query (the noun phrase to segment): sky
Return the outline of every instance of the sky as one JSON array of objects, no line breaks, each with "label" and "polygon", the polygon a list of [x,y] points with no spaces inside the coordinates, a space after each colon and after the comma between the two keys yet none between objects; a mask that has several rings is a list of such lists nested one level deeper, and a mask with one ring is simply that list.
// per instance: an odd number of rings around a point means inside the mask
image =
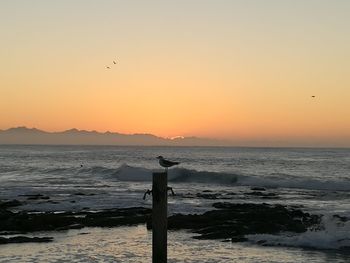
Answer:
[{"label": "sky", "polygon": [[193,136],[229,139],[237,143],[253,142],[264,142],[268,145],[302,146],[311,144],[315,146],[350,146],[350,1],[344,0],[241,0],[188,0],[162,1],[62,0],[58,1],[36,0],[0,1],[0,129],[21,126],[34,127],[49,131],[59,131],[72,128],[129,133],[151,133],[162,137]]}]

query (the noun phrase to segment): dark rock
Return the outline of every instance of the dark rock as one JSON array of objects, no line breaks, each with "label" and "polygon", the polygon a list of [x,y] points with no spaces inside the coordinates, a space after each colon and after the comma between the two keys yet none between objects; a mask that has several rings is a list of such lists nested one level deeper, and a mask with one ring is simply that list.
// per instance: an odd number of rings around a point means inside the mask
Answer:
[{"label": "dark rock", "polygon": [[[320,225],[320,216],[306,213],[299,209],[292,207],[287,207],[282,205],[256,204],[247,203],[243,204],[239,204],[224,202],[213,203],[213,207],[217,210],[208,211],[203,214],[191,214],[187,215],[177,214],[173,215],[168,218],[168,229],[172,230],[181,229],[187,229],[197,234],[194,238],[201,239],[214,239],[229,240],[233,242],[240,242],[245,241],[245,235],[250,234],[274,234],[285,231],[299,233],[304,232],[309,228],[313,228]],[[21,233],[37,231],[66,230],[75,228],[78,229],[85,227],[113,227],[127,225],[133,225],[147,223],[147,228],[151,229],[151,209],[140,207],[130,207],[132,208],[109,209],[95,212],[89,211],[55,213],[51,212],[34,213],[28,212],[12,212],[0,207],[0,232]]]},{"label": "dark rock", "polygon": [[244,242],[248,240],[248,239],[243,236],[235,236],[237,237],[232,237],[230,241],[233,242]]},{"label": "dark rock", "polygon": [[231,192],[217,193],[212,192],[214,191],[206,190],[202,191],[204,192],[198,193],[188,193],[182,194],[180,193],[176,195],[183,198],[197,198],[213,200],[219,199],[223,199],[227,200],[232,199],[232,196],[237,194],[235,193]]},{"label": "dark rock", "polygon": [[[219,210],[208,211],[203,214],[191,214],[187,215],[177,214],[173,215],[168,218],[168,229],[187,229],[201,235],[194,237],[198,239],[230,239],[234,242],[240,242],[245,235],[250,234],[275,234],[284,231],[299,233],[304,232],[310,227],[319,224],[320,220],[319,216],[313,215],[294,209],[290,209],[281,205],[255,204],[216,203],[212,205]],[[147,221],[147,227],[151,229],[151,221]]]},{"label": "dark rock", "polygon": [[82,211],[77,213],[69,212],[58,213],[48,212],[39,213],[19,212],[14,213],[6,210],[0,209],[0,231],[9,231],[28,232],[39,231],[62,230],[72,229],[74,228],[78,229],[87,226],[111,227],[125,225],[133,225],[143,223],[145,223],[151,212],[151,210],[143,207],[132,207],[134,208],[112,209],[95,212]]},{"label": "dark rock", "polygon": [[213,194],[205,193],[197,193],[196,196],[197,198],[210,199],[216,199],[220,198],[221,195],[217,193],[211,193]]},{"label": "dark rock", "polygon": [[21,202],[15,199],[14,200],[6,201],[0,201],[0,209],[4,209],[12,207],[21,206],[22,204]]},{"label": "dark rock", "polygon": [[[236,236],[238,237],[234,237],[227,239],[221,241],[224,242],[233,242],[231,243],[236,242],[244,242],[249,240],[243,236]],[[194,238],[196,238],[195,236]]]},{"label": "dark rock", "polygon": [[0,223],[1,221],[1,220],[6,219],[12,216],[13,214],[14,216],[14,213],[10,211],[3,209],[0,208]]},{"label": "dark rock", "polygon": [[77,192],[79,193],[74,193],[74,195],[83,196],[92,196],[96,194],[92,193],[87,193]]},{"label": "dark rock", "polygon": [[342,251],[346,252],[350,251],[350,246],[342,246],[341,245],[340,250],[344,250]]},{"label": "dark rock", "polygon": [[266,240],[260,240],[256,242],[257,244],[264,245],[266,242]]},{"label": "dark rock", "polygon": [[268,193],[257,191],[252,192],[244,193],[247,195],[257,196],[265,198],[276,198],[277,196],[277,194],[273,193]]},{"label": "dark rock", "polygon": [[266,191],[266,189],[262,187],[252,187],[251,190],[254,191]]},{"label": "dark rock", "polygon": [[40,200],[38,199],[47,200],[51,198],[49,196],[45,196],[41,194],[35,194],[31,195],[24,195],[27,196],[27,200]]},{"label": "dark rock", "polygon": [[338,219],[343,222],[346,222],[350,219],[344,216],[342,216],[335,214],[337,215],[333,215],[333,217]]},{"label": "dark rock", "polygon": [[50,199],[50,197],[42,195],[43,194],[26,194],[22,195],[18,195],[21,196],[27,197],[27,200],[32,200],[45,199],[43,200],[47,199]]},{"label": "dark rock", "polygon": [[21,232],[15,231],[1,231],[0,234],[0,236],[13,235],[21,234]]},{"label": "dark rock", "polygon": [[63,231],[71,229],[80,229],[84,227],[84,225],[80,224],[71,224],[73,225],[69,225],[61,227],[54,229],[57,231]]},{"label": "dark rock", "polygon": [[58,204],[60,203],[57,201],[49,200],[44,203]]},{"label": "dark rock", "polygon": [[50,242],[54,239],[51,237],[32,237],[20,236],[16,236],[14,237],[10,237],[8,238],[4,237],[0,237],[0,244],[17,243],[23,243],[34,242],[41,243],[46,242]]}]

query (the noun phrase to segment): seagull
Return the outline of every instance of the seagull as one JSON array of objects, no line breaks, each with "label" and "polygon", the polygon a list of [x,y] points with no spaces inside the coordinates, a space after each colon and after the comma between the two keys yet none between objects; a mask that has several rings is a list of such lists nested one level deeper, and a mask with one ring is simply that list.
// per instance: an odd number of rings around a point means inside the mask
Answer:
[{"label": "seagull", "polygon": [[179,163],[180,162],[175,162],[164,159],[162,156],[158,156],[157,159],[159,159],[159,164],[163,167],[165,167],[166,172],[170,166],[171,167],[175,165],[178,165]]}]

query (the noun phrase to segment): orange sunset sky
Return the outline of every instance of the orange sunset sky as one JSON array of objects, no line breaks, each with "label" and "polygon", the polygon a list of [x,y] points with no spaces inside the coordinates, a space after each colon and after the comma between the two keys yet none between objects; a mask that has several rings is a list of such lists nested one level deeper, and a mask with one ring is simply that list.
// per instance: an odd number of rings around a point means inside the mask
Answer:
[{"label": "orange sunset sky", "polygon": [[21,126],[34,127],[49,131],[59,131],[72,128],[129,133],[151,133],[162,137],[183,136],[195,136],[230,139],[236,142],[265,141],[272,145],[278,141],[284,141],[286,146],[301,145],[311,142],[316,146],[350,146],[350,1],[298,0],[245,0],[239,1],[207,0],[151,1],[66,0],[54,1],[39,0],[29,1],[0,1],[0,129]]}]

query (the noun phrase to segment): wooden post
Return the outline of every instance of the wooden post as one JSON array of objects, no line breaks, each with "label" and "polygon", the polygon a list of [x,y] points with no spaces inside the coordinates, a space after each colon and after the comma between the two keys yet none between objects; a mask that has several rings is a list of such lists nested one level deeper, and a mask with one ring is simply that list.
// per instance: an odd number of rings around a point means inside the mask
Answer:
[{"label": "wooden post", "polygon": [[152,263],[167,263],[167,172],[162,172],[160,173],[153,173],[153,181],[152,192],[153,196],[152,217]]}]

